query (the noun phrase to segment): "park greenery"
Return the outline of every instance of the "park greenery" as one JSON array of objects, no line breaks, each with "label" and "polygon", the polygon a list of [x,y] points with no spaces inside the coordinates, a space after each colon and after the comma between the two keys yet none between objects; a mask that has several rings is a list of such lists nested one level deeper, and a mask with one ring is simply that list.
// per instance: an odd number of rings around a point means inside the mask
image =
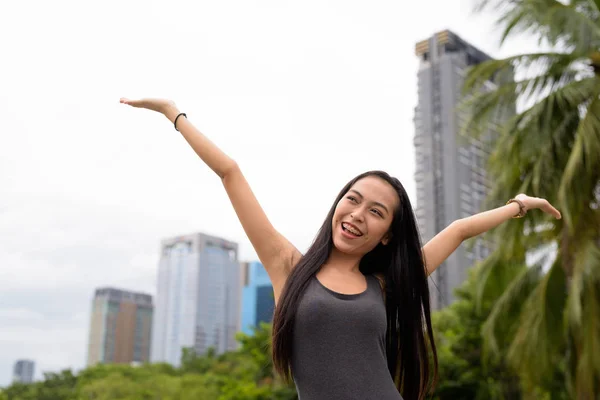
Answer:
[{"label": "park greenery", "polygon": [[[526,218],[511,221],[490,232],[487,238],[495,244],[496,252],[471,269],[468,280],[456,291],[456,302],[432,315],[439,354],[439,380],[431,399],[592,399],[600,397],[600,0],[479,0],[480,9],[495,9],[504,40],[522,34],[537,36],[544,51],[485,62],[473,68],[465,79],[465,103],[470,115],[464,134],[477,137],[493,128],[498,135],[489,159],[488,171],[494,185],[488,204],[496,207],[519,193],[546,198],[562,212],[562,220],[553,220],[542,213],[529,213]],[[270,357],[270,324],[261,324],[252,335],[238,334],[239,349],[224,354],[183,352],[181,366],[177,368],[164,364],[130,365],[97,365],[75,373],[69,370],[45,374],[44,380],[26,385],[14,384],[0,391],[0,400],[105,400],[265,399],[287,400],[296,398],[294,387],[281,381],[274,373]],[[535,262],[527,261],[533,251],[546,256]],[[484,84],[492,78],[498,85]]]}]

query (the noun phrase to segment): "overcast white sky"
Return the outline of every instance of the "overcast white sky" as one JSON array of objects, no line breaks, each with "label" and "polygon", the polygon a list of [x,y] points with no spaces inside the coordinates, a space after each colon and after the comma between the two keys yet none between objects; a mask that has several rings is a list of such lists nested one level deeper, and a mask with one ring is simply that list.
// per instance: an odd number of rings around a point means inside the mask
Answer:
[{"label": "overcast white sky", "polygon": [[239,162],[255,192],[274,224],[302,250],[307,248],[339,189],[356,174],[371,169],[384,169],[400,178],[414,200],[412,122],[417,89],[414,44],[447,27],[495,57],[535,49],[532,41],[514,41],[500,51],[490,17],[471,14],[471,0],[422,0],[418,2],[333,0],[156,1],[140,0],[91,2],[59,0],[4,1],[0,6],[0,261],[0,387],[10,382],[14,360],[27,357],[36,360],[36,373],[82,367],[85,362],[91,300],[94,288],[107,285],[154,294],[160,238],[198,231],[218,235],[239,242],[241,260],[252,260],[255,256],[216,177],[199,160],[167,120],[159,115],[119,105],[119,97],[162,96],[174,99],[196,125]]}]

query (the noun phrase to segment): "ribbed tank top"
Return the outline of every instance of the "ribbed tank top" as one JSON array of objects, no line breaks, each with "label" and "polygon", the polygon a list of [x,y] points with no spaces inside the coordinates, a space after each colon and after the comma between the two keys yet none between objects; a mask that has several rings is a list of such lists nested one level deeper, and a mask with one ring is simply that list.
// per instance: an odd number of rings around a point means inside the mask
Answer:
[{"label": "ribbed tank top", "polygon": [[395,386],[387,366],[385,343],[387,320],[381,287],[376,277],[367,275],[367,289],[361,293],[348,295],[335,292],[324,286],[316,277],[312,278],[300,302],[295,319],[293,337],[292,371],[295,384],[300,400],[403,400]]}]

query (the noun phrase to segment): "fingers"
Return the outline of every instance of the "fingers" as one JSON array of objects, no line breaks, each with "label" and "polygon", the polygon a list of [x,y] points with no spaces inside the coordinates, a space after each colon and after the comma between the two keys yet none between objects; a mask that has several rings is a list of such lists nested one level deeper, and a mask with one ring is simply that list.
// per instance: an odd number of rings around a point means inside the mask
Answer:
[{"label": "fingers", "polygon": [[557,219],[561,219],[562,217],[560,212],[554,207],[553,207],[549,202],[547,206],[548,210],[544,210],[554,216]]},{"label": "fingers", "polygon": [[129,99],[127,98],[122,97],[121,99],[120,97],[120,103],[132,106],[136,106],[136,103],[138,102]]},{"label": "fingers", "polygon": [[156,111],[156,107],[153,107],[152,103],[147,101],[146,99],[134,100],[133,100],[126,98],[120,98],[120,103],[128,105],[135,108],[145,108]]},{"label": "fingers", "polygon": [[544,198],[532,197],[526,195],[521,193],[515,198],[522,200],[526,205],[526,209],[533,209],[538,208],[542,210],[542,211],[551,215],[557,219],[562,219],[561,213]]},{"label": "fingers", "polygon": [[557,219],[561,219],[562,217],[560,212],[546,200],[544,199],[540,199],[542,200],[542,204],[540,208],[543,211],[551,215]]},{"label": "fingers", "polygon": [[139,100],[132,100],[124,97],[120,99],[120,103],[128,105],[134,107],[139,108],[143,108],[148,109],[153,111],[162,112],[162,109],[166,107],[169,102],[165,100],[161,99],[147,98],[137,99]]}]

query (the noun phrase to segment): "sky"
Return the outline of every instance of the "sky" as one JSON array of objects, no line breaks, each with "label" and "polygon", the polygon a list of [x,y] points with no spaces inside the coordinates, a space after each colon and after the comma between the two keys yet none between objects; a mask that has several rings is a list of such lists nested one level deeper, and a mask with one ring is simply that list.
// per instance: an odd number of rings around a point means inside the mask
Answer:
[{"label": "sky", "polygon": [[110,286],[154,294],[161,238],[200,231],[238,242],[242,262],[256,259],[217,176],[200,161],[167,119],[158,114],[120,105],[119,97],[165,97],[173,100],[196,126],[238,162],[265,211],[277,229],[302,251],[308,247],[338,191],[352,177],[365,170],[382,169],[398,177],[414,200],[413,112],[416,102],[418,61],[414,53],[415,43],[448,28],[494,57],[535,50],[536,43],[524,37],[499,48],[491,14],[472,14],[472,0],[422,0],[418,2],[335,0],[286,0],[160,1],[141,0],[89,2],[62,0],[25,0],[0,3],[0,200],[0,387],[10,384],[14,361],[25,357],[36,361],[36,376],[69,368],[77,370],[85,366],[91,302],[96,287]]}]

